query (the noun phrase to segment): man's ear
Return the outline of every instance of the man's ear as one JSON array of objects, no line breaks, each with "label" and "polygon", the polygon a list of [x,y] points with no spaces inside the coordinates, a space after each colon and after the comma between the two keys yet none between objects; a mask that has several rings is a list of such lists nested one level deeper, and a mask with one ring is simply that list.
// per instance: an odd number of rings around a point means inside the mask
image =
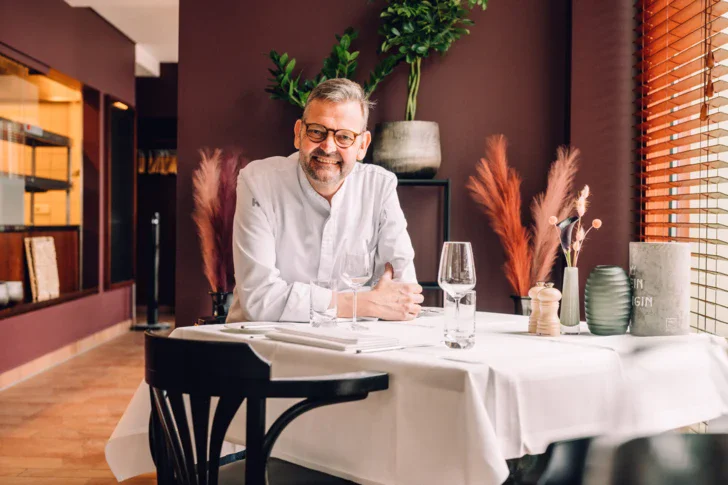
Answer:
[{"label": "man's ear", "polygon": [[357,151],[357,160],[363,160],[367,152],[368,146],[370,145],[372,137],[370,131],[366,131],[360,135],[362,141],[360,146]]},{"label": "man's ear", "polygon": [[302,127],[302,123],[301,119],[298,119],[295,124],[294,129],[294,147],[298,150],[300,150],[300,135]]}]

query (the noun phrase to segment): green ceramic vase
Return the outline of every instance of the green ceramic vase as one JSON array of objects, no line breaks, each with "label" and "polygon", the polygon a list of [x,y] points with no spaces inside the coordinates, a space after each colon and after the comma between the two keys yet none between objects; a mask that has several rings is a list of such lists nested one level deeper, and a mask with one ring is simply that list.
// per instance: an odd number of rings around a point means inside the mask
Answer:
[{"label": "green ceramic vase", "polygon": [[590,274],[587,280],[585,290],[585,311],[587,324],[591,333],[597,335],[609,335],[624,334],[627,330],[630,321],[632,288],[627,274],[620,266],[597,266]]}]

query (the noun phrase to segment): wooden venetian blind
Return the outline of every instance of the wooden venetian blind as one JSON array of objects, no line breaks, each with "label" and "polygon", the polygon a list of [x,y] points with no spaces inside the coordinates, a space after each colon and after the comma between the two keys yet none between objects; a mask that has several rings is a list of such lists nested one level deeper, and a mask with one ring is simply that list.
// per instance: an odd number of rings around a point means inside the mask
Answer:
[{"label": "wooden venetian blind", "polygon": [[639,0],[636,5],[637,16],[636,77],[636,107],[638,138],[641,239],[647,241],[674,241],[690,243],[692,248],[692,326],[697,330],[728,336],[728,161],[728,17],[728,0]]}]

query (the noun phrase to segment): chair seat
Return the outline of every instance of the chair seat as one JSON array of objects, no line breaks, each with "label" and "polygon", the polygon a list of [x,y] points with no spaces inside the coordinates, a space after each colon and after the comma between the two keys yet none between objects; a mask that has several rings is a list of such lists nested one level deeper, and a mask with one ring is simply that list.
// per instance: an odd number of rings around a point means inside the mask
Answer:
[{"label": "chair seat", "polygon": [[[353,482],[307,468],[282,460],[274,458],[269,458],[267,467],[268,485],[355,485]],[[218,485],[245,485],[245,459],[220,467]]]}]

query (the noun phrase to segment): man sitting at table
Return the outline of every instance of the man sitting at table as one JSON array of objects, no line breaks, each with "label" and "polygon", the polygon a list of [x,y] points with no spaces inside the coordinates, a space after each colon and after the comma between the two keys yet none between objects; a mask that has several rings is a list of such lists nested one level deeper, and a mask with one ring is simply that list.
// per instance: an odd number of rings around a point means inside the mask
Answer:
[{"label": "man sitting at table", "polygon": [[[417,284],[413,261],[414,252],[396,191],[397,180],[395,175],[378,166],[359,163],[364,157],[371,140],[371,133],[366,129],[370,104],[359,84],[346,79],[331,79],[320,84],[310,93],[302,117],[294,125],[294,145],[299,151],[287,157],[275,157],[254,161],[241,170],[238,178],[236,211],[234,221],[233,246],[236,286],[227,321],[309,321],[310,280],[338,278],[340,262],[350,244],[362,244],[374,255],[373,288],[357,293],[357,315],[376,317],[388,320],[412,320],[418,315],[423,298],[421,286]],[[352,317],[352,292],[340,292],[337,297],[338,317]],[[334,305],[332,293],[317,291],[315,304],[322,311]]]}]

